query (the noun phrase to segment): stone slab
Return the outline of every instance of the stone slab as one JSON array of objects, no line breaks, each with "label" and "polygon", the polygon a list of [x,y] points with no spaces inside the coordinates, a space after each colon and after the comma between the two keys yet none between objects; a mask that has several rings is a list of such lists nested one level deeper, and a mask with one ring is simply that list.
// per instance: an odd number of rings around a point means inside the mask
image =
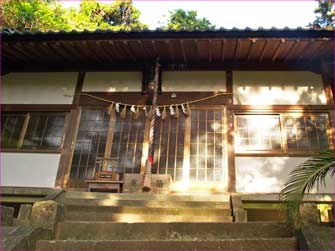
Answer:
[{"label": "stone slab", "polygon": [[36,245],[37,240],[50,240],[52,236],[51,231],[39,228],[33,227],[27,227],[20,226],[16,227],[3,227],[2,238],[2,245],[1,250],[34,250]]},{"label": "stone slab", "polygon": [[123,192],[126,193],[137,193],[142,192],[143,175],[144,174],[125,174],[124,177]]},{"label": "stone slab", "polygon": [[302,250],[333,250],[335,249],[334,240],[334,227],[316,226],[308,225],[310,226],[303,226],[298,236],[299,236],[299,248]]},{"label": "stone slab", "polygon": [[10,207],[1,206],[1,225],[4,226],[11,226],[13,225],[14,213],[14,208]]},{"label": "stone slab", "polygon": [[28,226],[30,225],[30,221],[32,209],[32,205],[30,204],[22,204],[20,207],[18,216],[16,220],[15,225],[20,226]]},{"label": "stone slab", "polygon": [[38,227],[51,230],[54,230],[57,224],[63,217],[64,210],[61,205],[54,201],[41,201],[34,203],[34,204],[32,208],[31,218],[31,222],[32,226]]},{"label": "stone slab", "polygon": [[188,223],[184,222],[162,223],[125,223],[103,222],[76,222],[60,222],[57,229],[56,234],[56,239],[101,240],[119,240],[123,239],[136,240],[165,240],[182,238],[185,240],[192,240],[193,238],[204,239],[225,239],[248,238],[284,238],[293,236],[288,231],[285,224],[265,223],[216,223]]},{"label": "stone slab", "polygon": [[132,241],[75,241],[71,240],[65,241],[42,241],[38,242],[37,249],[40,250],[296,250],[297,244],[295,238],[285,238],[263,239],[257,238],[259,239],[247,239],[225,240],[199,240],[195,239],[190,241],[163,241],[159,240],[151,241],[136,240]]}]

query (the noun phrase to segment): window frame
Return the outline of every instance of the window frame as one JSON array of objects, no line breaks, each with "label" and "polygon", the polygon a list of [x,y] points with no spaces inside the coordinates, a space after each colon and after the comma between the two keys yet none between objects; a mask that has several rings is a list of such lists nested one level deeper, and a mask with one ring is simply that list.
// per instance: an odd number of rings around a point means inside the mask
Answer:
[{"label": "window frame", "polygon": [[330,112],[325,110],[321,111],[320,110],[316,111],[277,111],[262,112],[248,111],[236,111],[234,114],[234,132],[235,138],[238,134],[237,119],[238,116],[243,115],[268,116],[279,116],[280,129],[281,139],[281,150],[242,150],[238,149],[237,145],[236,138],[235,139],[234,146],[235,156],[300,156],[302,157],[314,155],[321,151],[326,150],[326,149],[321,150],[321,149],[312,150],[302,149],[288,149],[287,140],[284,122],[284,117],[287,116],[300,116],[298,115],[304,116],[309,115],[313,117],[317,116],[319,114],[323,114],[327,115],[327,126],[326,124],[329,148],[328,150],[334,149],[332,132],[332,128]]},{"label": "window frame", "polygon": [[[7,146],[1,146],[1,152],[26,152],[39,153],[37,152],[46,153],[60,153],[64,145],[65,135],[66,130],[68,126],[68,116],[69,112],[65,111],[57,111],[53,112],[43,111],[13,111],[13,113],[9,110],[2,113],[2,115],[12,115],[19,114],[24,115],[24,121],[21,127],[20,131],[20,135],[16,147],[11,146],[5,147]],[[55,116],[60,115],[64,115],[64,123],[59,146],[55,147],[39,146],[24,146],[24,141],[31,116],[32,115],[53,115]]]}]

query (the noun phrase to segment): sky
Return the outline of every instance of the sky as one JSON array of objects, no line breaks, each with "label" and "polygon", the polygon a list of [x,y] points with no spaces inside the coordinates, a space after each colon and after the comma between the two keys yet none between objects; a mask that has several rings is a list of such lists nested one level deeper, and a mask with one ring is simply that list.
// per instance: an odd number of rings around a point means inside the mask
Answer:
[{"label": "sky", "polygon": [[[177,1],[167,0],[133,0],[134,6],[140,10],[141,14],[140,18],[142,22],[149,25],[149,29],[155,29],[165,24],[169,11],[179,8],[186,10],[196,10],[199,17],[205,17],[209,19],[212,24],[216,25],[216,28],[224,27],[225,28],[234,28],[232,27],[243,28],[247,27],[254,28],[262,27],[269,28],[273,27],[280,28],[286,27],[295,28],[300,26],[305,28],[308,23],[313,21],[315,17],[314,10],[318,5],[316,1],[312,0],[288,1],[290,0],[274,1],[269,0],[267,1],[228,1],[218,0],[214,1],[202,0],[193,1],[189,0],[181,0]],[[64,6],[68,7],[72,6],[74,7],[79,6],[80,0],[74,1],[61,1]],[[100,1],[105,3],[110,1]]]}]

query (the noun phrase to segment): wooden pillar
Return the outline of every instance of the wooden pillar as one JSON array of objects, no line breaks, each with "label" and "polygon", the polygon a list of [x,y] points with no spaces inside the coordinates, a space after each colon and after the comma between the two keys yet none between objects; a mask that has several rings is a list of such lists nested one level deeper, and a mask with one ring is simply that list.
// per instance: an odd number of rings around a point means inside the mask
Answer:
[{"label": "wooden pillar", "polygon": [[78,106],[80,98],[79,94],[81,93],[85,76],[85,72],[79,72],[72,105],[73,104],[75,108],[70,111],[66,117],[63,136],[64,136],[64,142],[61,151],[61,155],[57,174],[55,183],[55,187],[60,187],[64,188],[67,187],[69,178],[72,161],[75,144],[81,115],[81,110]]},{"label": "wooden pillar", "polygon": [[[234,114],[232,110],[227,110],[227,116],[226,120],[227,126],[227,136],[226,134],[227,139],[228,167],[228,192],[236,192],[236,180],[235,159],[234,138]],[[233,76],[232,71],[227,71],[226,76],[226,86],[227,93],[233,93]],[[229,99],[231,104],[233,104],[233,95],[229,95]]]},{"label": "wooden pillar", "polygon": [[112,149],[112,145],[113,141],[114,131],[116,119],[115,110],[113,109],[111,109],[110,113],[109,128],[108,126],[107,136],[107,140],[105,148],[104,157],[105,158],[110,158]]},{"label": "wooden pillar", "polygon": [[147,192],[151,190],[151,174],[152,166],[154,163],[154,134],[155,124],[156,114],[157,100],[159,76],[159,68],[160,66],[157,59],[155,66],[153,85],[152,94],[152,104],[149,116],[150,117],[149,136],[149,144],[148,157],[144,174],[143,187],[143,191]]}]

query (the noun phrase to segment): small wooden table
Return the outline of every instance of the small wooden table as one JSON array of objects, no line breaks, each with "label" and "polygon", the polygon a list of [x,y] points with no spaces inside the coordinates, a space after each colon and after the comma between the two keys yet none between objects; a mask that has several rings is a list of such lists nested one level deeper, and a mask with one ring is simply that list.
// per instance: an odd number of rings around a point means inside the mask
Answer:
[{"label": "small wooden table", "polygon": [[116,192],[121,194],[124,181],[120,181],[102,180],[85,180],[85,182],[89,184],[89,186],[88,188],[90,192],[95,192],[93,191],[102,192],[109,192],[116,191]]}]

